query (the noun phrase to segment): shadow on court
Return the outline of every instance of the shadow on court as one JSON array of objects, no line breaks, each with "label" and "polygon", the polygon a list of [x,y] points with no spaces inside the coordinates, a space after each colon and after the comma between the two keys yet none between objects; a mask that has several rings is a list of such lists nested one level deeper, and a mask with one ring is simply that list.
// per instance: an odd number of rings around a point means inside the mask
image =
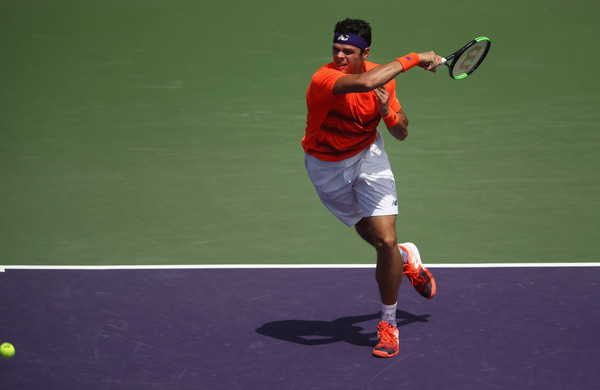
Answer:
[{"label": "shadow on court", "polygon": [[[272,337],[281,340],[304,345],[321,345],[339,342],[344,342],[358,346],[365,346],[372,347],[376,340],[377,332],[362,333],[365,329],[357,324],[362,322],[374,320],[380,317],[379,313],[367,315],[344,317],[331,321],[301,320],[286,320],[270,322],[265,324],[255,331],[262,335]],[[408,325],[415,322],[428,322],[429,315],[417,316],[404,311],[397,310],[397,326],[399,327]]]}]

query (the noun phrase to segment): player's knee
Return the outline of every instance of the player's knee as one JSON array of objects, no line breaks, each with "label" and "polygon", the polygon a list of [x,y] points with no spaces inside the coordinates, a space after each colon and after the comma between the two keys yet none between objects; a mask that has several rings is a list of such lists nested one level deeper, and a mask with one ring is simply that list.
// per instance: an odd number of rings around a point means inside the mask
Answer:
[{"label": "player's knee", "polygon": [[390,253],[397,250],[397,241],[395,235],[387,235],[382,237],[377,237],[375,246],[378,252],[383,253]]}]

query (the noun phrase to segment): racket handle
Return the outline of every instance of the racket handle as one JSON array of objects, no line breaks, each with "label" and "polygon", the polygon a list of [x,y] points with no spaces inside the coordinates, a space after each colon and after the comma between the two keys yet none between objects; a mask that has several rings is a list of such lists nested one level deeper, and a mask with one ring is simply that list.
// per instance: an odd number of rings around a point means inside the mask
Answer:
[{"label": "racket handle", "polygon": [[441,59],[441,64],[444,65],[447,61],[447,59],[443,57]]}]

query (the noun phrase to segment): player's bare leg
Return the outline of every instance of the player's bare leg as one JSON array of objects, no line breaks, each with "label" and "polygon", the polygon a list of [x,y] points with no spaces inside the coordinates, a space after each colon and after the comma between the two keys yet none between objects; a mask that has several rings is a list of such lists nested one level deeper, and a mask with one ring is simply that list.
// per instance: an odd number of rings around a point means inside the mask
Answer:
[{"label": "player's bare leg", "polygon": [[377,254],[376,276],[382,301],[382,318],[377,327],[378,340],[373,350],[373,356],[388,358],[397,355],[399,351],[399,334],[395,322],[395,316],[398,294],[403,275],[403,259],[397,245],[395,227],[396,215],[364,218],[356,225],[356,230],[361,237],[375,247]]},{"label": "player's bare leg", "polygon": [[374,246],[373,232],[369,218],[364,217],[366,218],[361,219],[355,226],[355,228],[360,237],[362,238],[366,241],[373,246]]},{"label": "player's bare leg", "polygon": [[379,287],[382,303],[388,305],[392,305],[396,303],[399,290],[403,275],[403,259],[398,249],[395,229],[396,215],[390,215],[388,216],[377,216],[364,218],[356,224],[355,228],[360,236],[366,241],[376,248],[377,255],[376,278]]}]

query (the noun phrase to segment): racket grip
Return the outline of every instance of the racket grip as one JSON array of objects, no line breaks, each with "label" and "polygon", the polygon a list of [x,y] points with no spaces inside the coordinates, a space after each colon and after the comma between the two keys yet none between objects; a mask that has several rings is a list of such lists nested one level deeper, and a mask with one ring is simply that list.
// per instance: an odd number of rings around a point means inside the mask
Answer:
[{"label": "racket grip", "polygon": [[444,65],[447,61],[447,59],[443,57],[441,59],[441,64]]}]

